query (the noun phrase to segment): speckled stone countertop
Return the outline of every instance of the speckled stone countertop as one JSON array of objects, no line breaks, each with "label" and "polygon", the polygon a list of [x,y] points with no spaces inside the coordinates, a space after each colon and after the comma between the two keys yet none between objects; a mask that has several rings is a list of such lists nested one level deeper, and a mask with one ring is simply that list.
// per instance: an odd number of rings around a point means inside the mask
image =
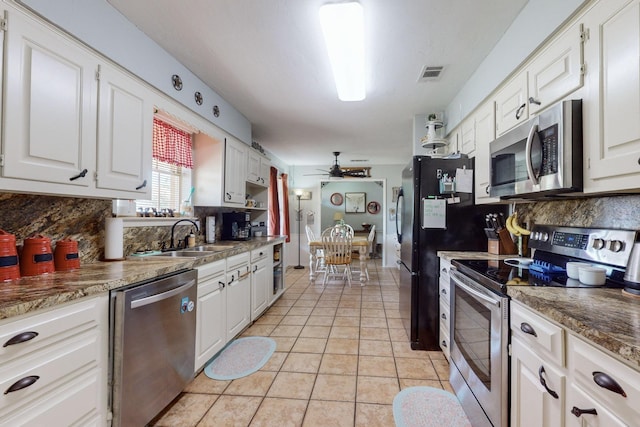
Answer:
[{"label": "speckled stone countertop", "polygon": [[67,302],[87,296],[95,295],[125,286],[181,270],[187,269],[249,251],[262,246],[284,242],[285,237],[278,236],[274,237],[263,237],[241,242],[216,242],[215,246],[228,246],[229,250],[222,250],[200,258],[140,257],[127,259],[123,261],[101,262],[83,265],[77,270],[22,278],[14,281],[0,283],[0,319],[5,319]]},{"label": "speckled stone countertop", "polygon": [[623,294],[621,289],[583,288],[527,287],[509,286],[507,292],[511,298],[522,303],[550,319],[562,325],[575,334],[606,349],[635,369],[640,371],[640,299]]}]

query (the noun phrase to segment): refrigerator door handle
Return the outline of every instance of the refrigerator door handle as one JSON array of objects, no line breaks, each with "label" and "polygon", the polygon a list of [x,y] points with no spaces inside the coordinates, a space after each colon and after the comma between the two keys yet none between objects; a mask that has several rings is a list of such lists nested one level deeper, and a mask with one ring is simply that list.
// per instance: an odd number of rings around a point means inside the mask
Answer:
[{"label": "refrigerator door handle", "polygon": [[[396,231],[398,243],[402,243],[401,216],[403,213],[401,209],[401,203],[404,198],[403,190],[400,187],[397,198],[396,203],[396,214],[395,221]],[[398,223],[400,219],[400,224]]]}]

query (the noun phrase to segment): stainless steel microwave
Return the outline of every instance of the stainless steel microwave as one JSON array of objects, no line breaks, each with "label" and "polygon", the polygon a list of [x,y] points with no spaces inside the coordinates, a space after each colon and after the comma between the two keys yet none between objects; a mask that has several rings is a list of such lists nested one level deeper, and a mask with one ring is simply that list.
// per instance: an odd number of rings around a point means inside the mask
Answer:
[{"label": "stainless steel microwave", "polygon": [[583,175],[582,100],[568,100],[556,104],[533,118],[511,130],[490,143],[490,193],[491,197],[510,198],[534,198],[564,193],[581,192],[583,187]]}]

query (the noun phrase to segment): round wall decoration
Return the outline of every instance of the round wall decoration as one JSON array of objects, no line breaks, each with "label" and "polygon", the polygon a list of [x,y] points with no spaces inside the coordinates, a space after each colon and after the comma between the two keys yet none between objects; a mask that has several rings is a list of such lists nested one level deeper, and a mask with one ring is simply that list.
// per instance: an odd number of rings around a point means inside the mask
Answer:
[{"label": "round wall decoration", "polygon": [[381,208],[379,203],[375,201],[372,201],[367,204],[367,212],[371,214],[375,214],[379,213],[380,209]]},{"label": "round wall decoration", "polygon": [[343,201],[343,197],[341,193],[333,193],[330,198],[330,201],[333,205],[338,206],[342,205]]}]

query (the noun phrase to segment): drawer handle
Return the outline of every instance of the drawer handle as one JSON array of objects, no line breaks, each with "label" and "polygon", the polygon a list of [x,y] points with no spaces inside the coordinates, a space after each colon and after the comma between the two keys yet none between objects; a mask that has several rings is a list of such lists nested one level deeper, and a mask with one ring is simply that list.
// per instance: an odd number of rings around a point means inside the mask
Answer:
[{"label": "drawer handle", "polygon": [[224,289],[226,285],[224,282],[220,281],[219,280],[219,285],[221,285],[221,288],[218,289]]},{"label": "drawer handle", "polygon": [[526,107],[526,103],[524,103],[517,109],[516,114],[515,116],[518,121],[522,116]]},{"label": "drawer handle", "polygon": [[38,376],[27,376],[17,381],[8,388],[4,393],[5,395],[9,393],[21,390],[30,386],[36,382],[40,377]]},{"label": "drawer handle", "polygon": [[231,281],[227,282],[227,285],[231,285],[235,280],[235,276],[233,275],[231,275]]},{"label": "drawer handle", "polygon": [[442,273],[447,273],[447,272],[446,268],[442,268],[441,272],[442,270]]},{"label": "drawer handle", "polygon": [[537,334],[534,328],[529,324],[525,322],[522,322],[520,326],[521,331],[527,334],[529,334],[535,337],[537,337]]},{"label": "drawer handle", "polygon": [[257,265],[255,266],[254,267],[253,273],[255,273],[258,269]]},{"label": "drawer handle", "polygon": [[442,312],[441,317],[443,320],[447,320],[446,314],[444,312],[443,314]]},{"label": "drawer handle", "polygon": [[3,346],[4,347],[11,346],[9,345],[14,345],[29,341],[30,340],[40,335],[36,332],[30,331],[28,332],[24,332],[17,335],[8,340]]},{"label": "drawer handle", "polygon": [[446,348],[447,346],[447,342],[444,340],[442,340],[441,345]]},{"label": "drawer handle", "polygon": [[598,415],[596,409],[592,408],[593,409],[581,409],[574,406],[571,411],[571,412],[574,416],[579,417],[584,414],[587,414]]},{"label": "drawer handle", "polygon": [[599,386],[613,392],[621,395],[626,398],[627,396],[625,392],[619,384],[611,377],[607,374],[599,371],[595,371],[592,373],[594,382]]},{"label": "drawer handle", "polygon": [[549,388],[546,383],[546,381],[543,377],[543,374],[545,374],[545,370],[543,365],[539,369],[539,379],[540,383],[546,390],[554,399],[558,399],[559,397],[557,393]]},{"label": "drawer handle", "polygon": [[441,292],[443,295],[446,295],[447,293],[446,289],[442,289]]}]

